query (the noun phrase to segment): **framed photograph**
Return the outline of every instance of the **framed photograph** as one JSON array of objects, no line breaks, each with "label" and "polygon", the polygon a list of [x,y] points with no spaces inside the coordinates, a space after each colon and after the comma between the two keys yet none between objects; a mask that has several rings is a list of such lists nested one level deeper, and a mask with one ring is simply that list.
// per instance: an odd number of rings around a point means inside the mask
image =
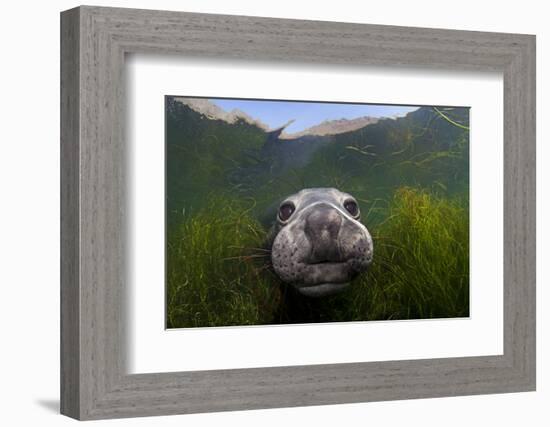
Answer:
[{"label": "framed photograph", "polygon": [[[469,317],[469,107],[455,107],[364,104],[167,96],[165,106],[166,328],[175,328],[465,317]],[[375,240],[377,245],[377,262],[373,264]]]},{"label": "framed photograph", "polygon": [[329,404],[535,390],[535,37],[530,35],[474,32],[84,6],[61,13],[61,412],[81,420]]}]

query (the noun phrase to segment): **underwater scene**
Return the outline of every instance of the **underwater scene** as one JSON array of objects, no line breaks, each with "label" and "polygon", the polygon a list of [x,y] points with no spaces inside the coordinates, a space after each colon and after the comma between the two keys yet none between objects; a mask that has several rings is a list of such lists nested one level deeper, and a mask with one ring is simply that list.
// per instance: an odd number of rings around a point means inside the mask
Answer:
[{"label": "underwater scene", "polygon": [[165,96],[165,247],[166,328],[175,328],[469,317],[469,107],[393,105],[300,101]]}]

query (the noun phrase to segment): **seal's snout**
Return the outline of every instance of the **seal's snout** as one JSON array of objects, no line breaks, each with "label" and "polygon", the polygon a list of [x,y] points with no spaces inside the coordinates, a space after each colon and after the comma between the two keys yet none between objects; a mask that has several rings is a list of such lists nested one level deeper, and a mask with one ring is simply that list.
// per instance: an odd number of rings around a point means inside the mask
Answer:
[{"label": "seal's snout", "polygon": [[280,205],[271,248],[272,265],[276,274],[285,282],[291,284],[301,293],[308,296],[322,296],[337,292],[347,286],[356,275],[366,270],[372,261],[373,249],[372,239],[366,227],[359,221],[360,215],[358,204],[352,196],[333,188],[315,188],[303,190],[289,197]]},{"label": "seal's snout", "polygon": [[342,261],[338,243],[338,237],[342,224],[342,216],[337,210],[329,205],[322,204],[315,207],[315,209],[311,209],[305,219],[304,231],[308,239],[311,243],[312,249],[311,256],[309,262],[313,264],[325,262],[337,262]]}]

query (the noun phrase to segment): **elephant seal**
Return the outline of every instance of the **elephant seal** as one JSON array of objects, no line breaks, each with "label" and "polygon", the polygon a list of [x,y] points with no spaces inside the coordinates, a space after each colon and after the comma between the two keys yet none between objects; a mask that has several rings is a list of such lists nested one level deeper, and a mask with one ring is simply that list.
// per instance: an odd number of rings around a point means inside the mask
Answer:
[{"label": "elephant seal", "polygon": [[334,188],[306,188],[284,199],[280,204],[271,235],[271,259],[274,271],[282,281],[293,286],[300,294],[310,297],[320,297],[336,293],[344,289],[357,274],[366,270],[373,260],[373,243],[370,233],[360,221],[360,212],[357,202],[351,195]]}]

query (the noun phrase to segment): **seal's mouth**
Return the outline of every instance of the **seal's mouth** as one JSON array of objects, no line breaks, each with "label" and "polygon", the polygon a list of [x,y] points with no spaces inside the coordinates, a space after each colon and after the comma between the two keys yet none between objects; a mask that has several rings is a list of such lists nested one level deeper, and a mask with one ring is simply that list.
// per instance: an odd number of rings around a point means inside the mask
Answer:
[{"label": "seal's mouth", "polygon": [[340,284],[349,282],[356,274],[355,270],[351,266],[348,260],[343,261],[325,260],[302,263],[299,267],[303,273],[301,281],[305,287],[315,286],[325,284]]},{"label": "seal's mouth", "polygon": [[300,265],[303,274],[302,279],[299,283],[295,283],[295,286],[300,293],[309,297],[319,297],[338,293],[349,285],[351,281],[358,273],[352,266],[353,260],[343,260],[339,261],[331,260],[316,260],[312,262],[305,262]]},{"label": "seal's mouth", "polygon": [[332,265],[341,264],[345,262],[343,261],[337,261],[323,260],[321,261],[309,262],[308,265]]},{"label": "seal's mouth", "polygon": [[330,295],[335,294],[339,292],[348,286],[349,286],[349,282],[344,283],[325,283],[317,285],[303,286],[297,288],[300,293],[306,296],[311,297],[317,297]]}]

